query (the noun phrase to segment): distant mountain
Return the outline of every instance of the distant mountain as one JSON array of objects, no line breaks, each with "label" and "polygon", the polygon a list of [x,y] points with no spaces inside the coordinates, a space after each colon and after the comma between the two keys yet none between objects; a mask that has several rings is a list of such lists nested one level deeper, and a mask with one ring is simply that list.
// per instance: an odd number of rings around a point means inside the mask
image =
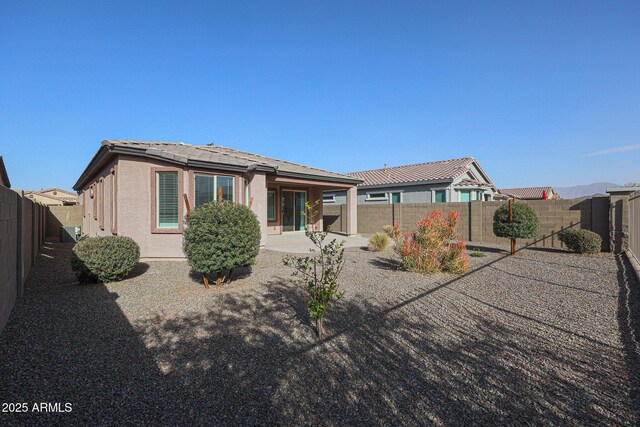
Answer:
[{"label": "distant mountain", "polygon": [[560,197],[564,199],[570,199],[591,196],[597,194],[606,194],[606,189],[619,186],[620,185],[612,183],[604,182],[595,183],[584,185],[580,185],[569,187],[553,187],[555,192],[559,193]]}]

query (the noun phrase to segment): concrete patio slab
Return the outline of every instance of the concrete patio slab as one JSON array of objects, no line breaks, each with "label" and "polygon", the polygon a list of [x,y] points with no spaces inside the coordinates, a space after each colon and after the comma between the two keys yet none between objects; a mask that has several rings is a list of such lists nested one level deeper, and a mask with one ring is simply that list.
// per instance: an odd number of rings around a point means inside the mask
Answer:
[{"label": "concrete patio slab", "polygon": [[[266,249],[280,252],[293,253],[308,253],[310,248],[315,248],[307,236],[302,232],[291,232],[280,235],[268,236]],[[326,241],[329,242],[334,239],[345,241],[345,248],[363,247],[368,245],[368,238],[358,235],[348,236],[336,233],[329,233]]]}]

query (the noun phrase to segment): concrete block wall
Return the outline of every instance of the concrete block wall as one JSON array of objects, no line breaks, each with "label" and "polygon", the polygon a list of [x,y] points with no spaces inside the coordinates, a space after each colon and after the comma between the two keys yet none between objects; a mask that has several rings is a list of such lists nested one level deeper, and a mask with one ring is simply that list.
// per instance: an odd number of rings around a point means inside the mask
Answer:
[{"label": "concrete block wall", "polygon": [[630,196],[628,204],[629,204],[629,236],[628,245],[631,252],[635,257],[636,259],[640,260],[640,192],[636,192]]},{"label": "concrete block wall", "polygon": [[0,333],[2,332],[16,301],[22,295],[24,283],[43,244],[44,238],[46,207],[21,196],[9,188],[0,186]]},{"label": "concrete block wall", "polygon": [[[413,232],[419,219],[430,211],[441,210],[445,215],[453,209],[460,214],[458,231],[462,239],[468,241],[490,243],[508,243],[507,239],[496,237],[493,233],[493,214],[504,202],[471,201],[465,202],[365,205],[358,205],[358,232],[362,234],[371,234],[382,230],[384,225],[391,225],[398,222],[404,231]],[[609,197],[594,197],[593,198],[528,201],[523,202],[533,207],[540,221],[539,234],[535,239],[523,240],[518,241],[518,245],[530,245],[538,247],[563,248],[563,244],[559,241],[557,233],[564,228],[575,227],[587,229],[598,233],[603,239],[603,251],[610,251],[609,238]],[[334,231],[342,231],[344,214],[342,206],[328,205],[324,208],[326,225],[332,225]]]},{"label": "concrete block wall", "polygon": [[18,291],[17,285],[18,279],[17,263],[18,245],[18,229],[17,225],[18,219],[18,194],[6,187],[0,186],[0,332],[2,331],[16,302]]},{"label": "concrete block wall", "polygon": [[72,206],[49,206],[46,212],[46,230],[45,234],[47,237],[52,236],[59,237],[59,228],[62,226],[82,226],[83,222],[82,205],[74,205]]}]

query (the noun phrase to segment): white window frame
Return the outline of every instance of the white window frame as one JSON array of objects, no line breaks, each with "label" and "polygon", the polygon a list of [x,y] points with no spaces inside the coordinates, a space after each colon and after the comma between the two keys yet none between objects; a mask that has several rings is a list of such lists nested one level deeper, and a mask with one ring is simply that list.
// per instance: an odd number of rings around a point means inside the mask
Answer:
[{"label": "white window frame", "polygon": [[[366,201],[387,201],[389,200],[388,193],[384,192],[378,192],[372,191],[374,192],[368,192],[366,195]],[[372,197],[372,194],[384,194],[384,197]]]},{"label": "white window frame", "polygon": [[[446,203],[449,201],[447,188],[433,188],[432,190],[431,188],[432,196],[432,203]],[[436,192],[438,192],[439,191],[443,191],[445,195],[445,201],[443,202],[437,202],[436,199]]]},{"label": "white window frame", "polygon": [[[323,203],[334,203],[336,202],[336,198],[335,194],[327,195],[323,194]],[[328,196],[331,199],[327,199]]]},{"label": "white window frame", "polygon": [[399,193],[400,195],[400,202],[398,203],[403,203],[403,190],[400,190],[396,191],[390,191],[388,194],[388,200],[389,204],[393,204],[393,194],[395,193]]}]

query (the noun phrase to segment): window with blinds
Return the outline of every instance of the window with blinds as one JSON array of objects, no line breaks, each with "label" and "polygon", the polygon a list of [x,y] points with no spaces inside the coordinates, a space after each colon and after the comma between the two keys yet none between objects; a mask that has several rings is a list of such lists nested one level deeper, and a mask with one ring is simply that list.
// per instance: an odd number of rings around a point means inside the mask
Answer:
[{"label": "window with blinds", "polygon": [[179,218],[179,205],[178,182],[178,172],[168,171],[166,172],[157,172],[156,179],[156,213],[157,227],[162,228],[178,228]]},{"label": "window with blinds", "polygon": [[195,175],[195,208],[199,207],[204,204],[210,202],[214,200],[214,192],[215,185],[214,180],[214,176],[208,175]]},{"label": "window with blinds", "polygon": [[217,200],[221,190],[222,192],[222,199],[232,201],[234,200],[234,177],[221,175],[195,175],[195,208],[199,207],[206,203]]}]

